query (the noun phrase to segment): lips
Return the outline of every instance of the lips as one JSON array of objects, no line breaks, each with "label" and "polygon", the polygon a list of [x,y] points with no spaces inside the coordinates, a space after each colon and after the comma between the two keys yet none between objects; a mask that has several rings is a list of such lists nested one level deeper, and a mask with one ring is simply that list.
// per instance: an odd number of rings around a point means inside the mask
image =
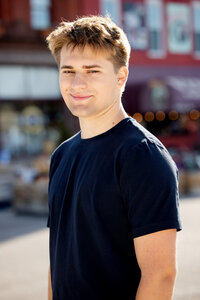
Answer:
[{"label": "lips", "polygon": [[75,95],[71,94],[71,97],[76,101],[83,101],[88,99],[92,96],[90,95]]}]

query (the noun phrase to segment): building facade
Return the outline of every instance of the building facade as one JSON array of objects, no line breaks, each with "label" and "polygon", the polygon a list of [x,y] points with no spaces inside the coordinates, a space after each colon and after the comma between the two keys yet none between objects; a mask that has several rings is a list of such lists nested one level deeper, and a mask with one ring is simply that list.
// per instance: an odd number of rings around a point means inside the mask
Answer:
[{"label": "building facade", "polygon": [[[50,153],[61,141],[79,130],[77,119],[69,113],[62,101],[58,85],[58,73],[56,64],[47,48],[45,39],[49,32],[63,20],[71,21],[78,16],[96,14],[109,14],[114,21],[123,28],[127,35],[132,48],[130,62],[129,75],[126,88],[123,97],[123,103],[127,112],[160,138],[167,147],[172,149],[176,160],[180,167],[197,168],[199,163],[200,107],[200,2],[195,0],[75,0],[0,0],[0,162],[4,164],[9,161],[24,159]],[[193,153],[192,158],[188,158],[187,152]]]}]

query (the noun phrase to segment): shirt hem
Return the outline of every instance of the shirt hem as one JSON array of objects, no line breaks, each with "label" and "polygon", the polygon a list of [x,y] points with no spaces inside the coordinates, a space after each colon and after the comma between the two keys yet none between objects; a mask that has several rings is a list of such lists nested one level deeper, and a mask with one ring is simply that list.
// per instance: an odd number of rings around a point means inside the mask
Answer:
[{"label": "shirt hem", "polygon": [[134,229],[132,230],[132,234],[133,238],[136,238],[145,235],[153,233],[164,230],[171,229],[176,229],[178,231],[182,230],[182,227],[177,221],[173,221],[169,223],[159,224],[150,225],[140,228]]}]

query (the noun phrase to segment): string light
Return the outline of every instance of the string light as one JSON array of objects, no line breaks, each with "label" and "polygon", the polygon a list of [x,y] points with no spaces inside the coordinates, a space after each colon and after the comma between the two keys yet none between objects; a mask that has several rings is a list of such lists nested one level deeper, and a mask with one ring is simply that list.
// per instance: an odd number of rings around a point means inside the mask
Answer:
[{"label": "string light", "polygon": [[159,111],[157,112],[156,113],[156,119],[159,121],[163,121],[164,120],[166,116],[164,112],[163,111]]},{"label": "string light", "polygon": [[177,114],[179,113],[173,110],[171,111],[170,111],[168,115],[170,120],[174,120],[173,121],[177,120],[179,115]]},{"label": "string light", "polygon": [[154,113],[152,112],[146,112],[144,117],[147,122],[152,122],[153,121],[155,117],[154,118]]},{"label": "string light", "polygon": [[140,113],[135,113],[133,116],[133,117],[137,122],[141,123],[143,120],[143,115]]},{"label": "string light", "polygon": [[191,119],[194,120],[198,120],[200,116],[200,114],[198,110],[194,109],[191,111],[190,110],[190,114],[189,114]]}]

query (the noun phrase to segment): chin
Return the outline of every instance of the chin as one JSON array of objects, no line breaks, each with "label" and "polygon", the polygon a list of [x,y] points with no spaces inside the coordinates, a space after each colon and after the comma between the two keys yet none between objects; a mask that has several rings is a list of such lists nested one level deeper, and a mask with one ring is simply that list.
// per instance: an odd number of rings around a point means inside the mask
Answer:
[{"label": "chin", "polygon": [[68,108],[72,114],[72,115],[77,117],[80,118],[88,118],[93,116],[94,114],[95,116],[95,113],[91,111],[90,111],[87,109],[74,109],[74,107],[72,108],[73,107],[68,107]]},{"label": "chin", "polygon": [[79,118],[87,118],[93,115],[85,112],[75,111],[70,110],[73,116],[75,116]]}]

